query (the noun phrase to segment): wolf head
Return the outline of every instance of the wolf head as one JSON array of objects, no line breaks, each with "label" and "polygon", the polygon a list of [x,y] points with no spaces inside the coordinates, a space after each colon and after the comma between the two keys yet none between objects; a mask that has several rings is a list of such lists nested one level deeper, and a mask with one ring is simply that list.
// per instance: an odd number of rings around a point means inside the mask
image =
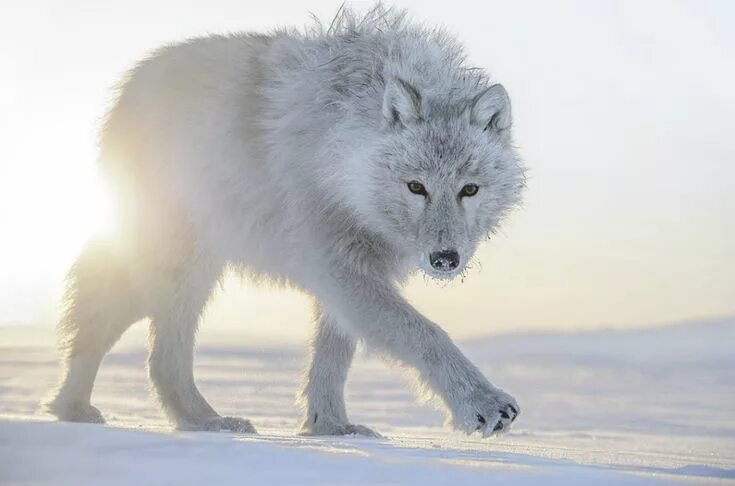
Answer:
[{"label": "wolf head", "polygon": [[383,235],[416,257],[418,266],[429,276],[448,280],[461,273],[471,259],[479,242],[492,233],[505,214],[519,202],[524,182],[523,170],[513,149],[510,135],[511,119],[510,101],[505,89],[498,83],[451,102],[441,99],[432,99],[404,80],[396,77],[387,80],[383,98],[380,136],[375,149],[370,151],[370,162],[362,164],[360,210]]}]

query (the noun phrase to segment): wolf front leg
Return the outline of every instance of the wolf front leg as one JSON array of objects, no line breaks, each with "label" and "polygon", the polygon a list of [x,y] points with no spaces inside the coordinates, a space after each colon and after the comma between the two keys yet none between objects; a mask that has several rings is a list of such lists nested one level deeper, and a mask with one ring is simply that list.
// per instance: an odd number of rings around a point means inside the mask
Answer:
[{"label": "wolf front leg", "polygon": [[301,435],[343,435],[356,434],[370,436],[379,436],[367,427],[349,423],[344,399],[344,387],[355,350],[355,340],[339,327],[333,318],[319,308],[316,313],[316,328],[313,340],[309,371],[304,384],[301,397],[306,409],[306,416],[301,429]]},{"label": "wolf front leg", "polygon": [[469,434],[478,431],[487,436],[507,431],[521,410],[514,398],[490,383],[482,374],[461,352],[442,329],[424,317],[405,301],[392,284],[368,275],[357,276],[350,271],[341,278],[336,278],[322,293],[323,302],[332,310],[338,321],[356,337],[363,339],[367,345],[417,369],[423,383],[440,397],[449,410],[451,425]]}]

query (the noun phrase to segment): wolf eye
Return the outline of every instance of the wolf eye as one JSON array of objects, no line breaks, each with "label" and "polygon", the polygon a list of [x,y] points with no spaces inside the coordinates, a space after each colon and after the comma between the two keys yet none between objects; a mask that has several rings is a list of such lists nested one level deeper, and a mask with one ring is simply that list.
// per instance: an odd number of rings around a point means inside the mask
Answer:
[{"label": "wolf eye", "polygon": [[412,181],[407,184],[410,191],[415,194],[420,195],[426,196],[427,194],[426,190],[424,186],[424,185],[419,182],[415,181]]},{"label": "wolf eye", "polygon": [[476,195],[479,189],[479,187],[475,184],[466,184],[461,190],[459,196],[462,197],[470,197]]}]

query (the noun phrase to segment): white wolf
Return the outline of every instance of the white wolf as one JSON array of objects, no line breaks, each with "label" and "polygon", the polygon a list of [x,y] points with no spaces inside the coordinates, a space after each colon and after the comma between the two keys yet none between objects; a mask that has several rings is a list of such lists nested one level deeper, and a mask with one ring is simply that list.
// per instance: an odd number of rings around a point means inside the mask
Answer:
[{"label": "white wolf", "polygon": [[228,265],[246,275],[297,287],[313,297],[317,310],[311,362],[303,393],[306,413],[303,434],[371,434],[370,429],[349,423],[342,392],[357,341],[418,371],[421,383],[447,406],[450,423],[457,429],[491,435],[507,430],[521,409],[513,398],[491,384],[439,327],[411,307],[399,292],[399,284],[418,268],[433,278],[450,279],[463,272],[476,247],[519,202],[525,174],[512,145],[510,100],[503,86],[490,83],[483,71],[466,66],[462,48],[443,31],[415,25],[402,13],[378,6],[361,17],[343,8],[329,27],[201,38],[162,48],[135,67],[125,79],[101,133],[100,164],[115,185],[120,201],[120,233],[113,239],[89,244],[70,271],[65,313],[60,325],[64,364],[63,381],[47,409],[64,421],[103,422],[102,414],[89,403],[93,384],[102,357],[134,321],[151,318],[149,376],[164,410],[176,428],[255,432],[248,420],[219,416],[197,389],[193,377],[193,349],[199,318],[212,289]]}]

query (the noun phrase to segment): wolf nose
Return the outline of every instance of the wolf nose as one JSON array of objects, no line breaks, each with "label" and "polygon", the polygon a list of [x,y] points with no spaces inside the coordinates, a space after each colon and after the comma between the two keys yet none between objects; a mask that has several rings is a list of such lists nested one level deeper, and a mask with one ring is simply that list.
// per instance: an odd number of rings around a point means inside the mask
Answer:
[{"label": "wolf nose", "polygon": [[441,250],[443,251],[432,252],[429,256],[432,267],[438,270],[445,271],[449,271],[458,267],[460,259],[458,252],[454,250]]}]

